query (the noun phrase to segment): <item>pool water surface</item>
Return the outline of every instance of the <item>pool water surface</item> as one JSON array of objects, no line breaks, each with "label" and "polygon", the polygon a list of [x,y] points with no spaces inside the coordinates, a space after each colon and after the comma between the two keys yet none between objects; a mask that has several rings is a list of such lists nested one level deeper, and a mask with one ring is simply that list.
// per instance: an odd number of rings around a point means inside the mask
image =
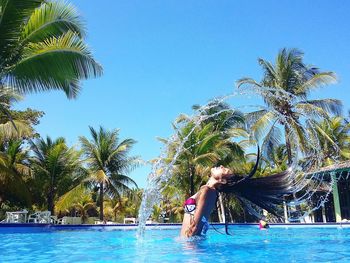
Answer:
[{"label": "pool water surface", "polygon": [[0,262],[216,262],[225,262],[229,261],[236,262],[350,262],[350,228],[336,227],[272,227],[265,231],[260,231],[256,225],[251,226],[233,225],[230,229],[231,236],[221,234],[224,230],[222,226],[216,226],[220,234],[211,227],[208,232],[206,237],[192,240],[179,239],[179,228],[171,229],[157,229],[147,230],[143,238],[136,238],[136,230],[121,230],[117,228],[78,228],[62,229],[38,228],[21,228],[19,232],[14,228],[0,227]]}]

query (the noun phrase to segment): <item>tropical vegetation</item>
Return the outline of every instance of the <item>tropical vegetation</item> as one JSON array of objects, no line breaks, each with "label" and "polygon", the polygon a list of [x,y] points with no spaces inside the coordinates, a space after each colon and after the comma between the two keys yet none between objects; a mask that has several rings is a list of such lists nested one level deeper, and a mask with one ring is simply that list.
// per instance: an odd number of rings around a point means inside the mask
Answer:
[{"label": "tropical vegetation", "polygon": [[[255,137],[264,141],[263,151],[268,155],[271,150],[277,145],[281,143],[281,130],[283,130],[288,160],[288,164],[292,164],[293,155],[299,150],[307,154],[310,150],[314,150],[314,145],[310,142],[314,141],[313,134],[306,131],[316,129],[316,120],[321,119],[329,120],[331,114],[340,115],[342,105],[341,101],[333,99],[327,99],[309,100],[308,96],[312,90],[321,86],[336,82],[336,77],[334,72],[324,72],[315,67],[305,64],[303,60],[303,53],[296,49],[289,50],[284,48],[278,54],[276,58],[275,64],[263,59],[259,59],[258,61],[263,70],[263,77],[261,81],[257,81],[251,78],[242,78],[237,81],[238,88],[254,88],[266,104],[267,108],[250,113],[246,116],[252,124],[250,128]],[[278,128],[279,124],[282,129]]]},{"label": "tropical vegetation", "polygon": [[[260,82],[246,77],[237,81],[238,89],[250,89],[261,97],[266,106],[262,109],[244,114],[237,112],[221,102],[209,104],[203,108],[196,105],[193,107],[201,121],[181,114],[174,125],[176,137],[170,141],[162,139],[168,150],[168,162],[177,155],[169,182],[163,188],[163,196],[168,200],[173,200],[170,204],[171,210],[181,210],[181,201],[188,197],[205,182],[210,168],[221,164],[230,167],[237,173],[247,174],[254,164],[252,150],[252,145],[261,143],[263,156],[258,171],[255,176],[264,176],[285,170],[293,161],[294,157],[301,152],[303,157],[297,161],[307,160],[317,151],[323,161],[317,167],[328,165],[337,161],[349,160],[349,128],[347,120],[341,117],[342,105],[341,101],[333,99],[309,99],[309,95],[313,89],[329,84],[335,83],[337,79],[334,72],[324,72],[313,66],[307,65],[303,60],[303,53],[296,49],[282,49],[277,55],[275,64],[263,59],[258,60],[263,70],[263,77]],[[229,210],[227,214],[232,219],[245,222],[250,216],[238,200],[221,200]],[[221,220],[222,212],[219,205],[216,219]]]},{"label": "tropical vegetation", "polygon": [[[348,118],[341,116],[341,102],[333,99],[311,100],[307,98],[312,89],[336,81],[335,73],[331,72],[323,72],[304,64],[301,51],[283,49],[277,56],[276,65],[259,58],[264,74],[263,79],[259,82],[249,78],[240,79],[237,83],[239,88],[253,88],[263,99],[266,105],[265,109],[253,112],[239,112],[223,102],[213,101],[203,108],[194,104],[193,109],[197,114],[195,118],[181,113],[173,124],[175,137],[168,139],[159,139],[166,145],[167,155],[163,162],[170,163],[176,155],[169,179],[162,187],[162,201],[153,208],[152,220],[180,222],[183,214],[182,202],[206,181],[212,166],[223,165],[230,167],[238,174],[247,174],[253,167],[255,160],[254,148],[260,139],[263,147],[263,155],[256,176],[264,176],[287,169],[297,151],[303,152],[305,157],[317,147],[322,150],[322,167],[338,161],[350,160],[350,128]],[[14,90],[2,88],[1,93],[0,144],[0,195],[1,211],[23,207],[30,209],[49,210],[60,217],[67,215],[80,216],[85,223],[93,223],[89,218],[122,222],[124,217],[137,217],[143,192],[129,176],[130,172],[141,163],[139,157],[129,154],[136,142],[132,139],[120,139],[118,129],[108,130],[102,127],[97,128],[89,127],[90,137],[80,136],[78,147],[69,147],[63,138],[52,139],[49,137],[43,138],[35,132],[35,127],[44,113],[30,109],[21,112],[12,110],[12,104],[22,98]],[[254,220],[238,199],[219,199],[219,205],[212,216],[214,220],[223,220],[224,214],[223,207],[227,207],[226,218],[236,221]]]},{"label": "tropical vegetation", "polygon": [[92,139],[90,140],[85,137],[80,137],[82,149],[86,157],[86,161],[89,169],[89,174],[87,179],[94,188],[95,190],[99,192],[98,197],[100,212],[100,220],[103,220],[104,198],[105,193],[112,198],[121,198],[122,193],[126,193],[131,190],[130,186],[137,187],[137,184],[129,177],[125,175],[138,165],[138,157],[134,156],[130,157],[129,154],[132,147],[136,142],[132,139],[126,139],[120,142],[119,141],[119,130],[107,131],[102,127],[97,131],[92,127],[90,127],[90,131]]},{"label": "tropical vegetation", "polygon": [[10,88],[20,93],[39,92],[50,90],[63,90],[68,98],[75,98],[81,89],[79,80],[102,75],[102,68],[95,60],[84,42],[85,30],[80,17],[73,6],[64,2],[39,0],[1,0],[0,6],[0,89]]},{"label": "tropical vegetation", "polygon": [[[54,215],[61,217],[68,215],[80,216],[83,223],[93,223],[89,218],[122,222],[124,217],[137,217],[144,189],[139,189],[129,173],[142,163],[139,157],[131,154],[136,141],[130,138],[121,140],[118,129],[110,129],[89,127],[90,137],[81,136],[74,147],[68,145],[64,137],[43,137],[34,130],[44,113],[34,109],[14,110],[13,105],[28,93],[55,90],[63,91],[69,99],[76,98],[81,90],[81,80],[102,75],[102,67],[96,61],[85,42],[86,30],[75,8],[66,2],[38,0],[0,0],[0,220],[4,217],[4,211],[21,209],[36,210],[49,210]],[[322,156],[320,165],[325,166],[350,159],[350,133],[349,114],[342,117],[342,102],[335,99],[311,99],[310,93],[316,88],[336,83],[337,79],[335,72],[321,70],[304,62],[303,54],[300,50],[283,48],[277,55],[274,63],[261,58],[257,59],[263,75],[259,81],[245,76],[237,81],[237,89],[250,89],[260,96],[264,104],[264,108],[251,112],[240,112],[221,101],[214,101],[203,107],[194,104],[195,118],[180,113],[173,125],[175,137],[168,139],[161,139],[167,151],[163,161],[168,164],[176,158],[169,173],[169,180],[161,186],[162,200],[153,209],[152,220],[180,222],[183,214],[182,201],[206,182],[211,167],[221,165],[229,166],[238,174],[247,174],[254,165],[256,144],[262,144],[262,157],[256,176],[263,176],[286,169],[293,161],[296,154],[301,153],[305,160],[317,150]],[[227,214],[228,220],[245,221],[253,220],[238,200],[220,199],[214,215],[214,220],[223,220],[224,215],[223,206],[228,208]]]}]

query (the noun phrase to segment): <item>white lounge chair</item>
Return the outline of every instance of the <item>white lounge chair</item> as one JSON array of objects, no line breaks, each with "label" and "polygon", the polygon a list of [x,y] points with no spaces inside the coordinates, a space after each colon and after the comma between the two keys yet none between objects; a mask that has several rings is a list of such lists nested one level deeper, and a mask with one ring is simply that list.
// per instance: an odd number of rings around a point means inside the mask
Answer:
[{"label": "white lounge chair", "polygon": [[136,218],[124,218],[124,224],[131,224],[129,223],[134,224],[136,223]]},{"label": "white lounge chair", "polygon": [[49,211],[43,211],[41,212],[37,212],[33,214],[31,214],[28,218],[28,223],[39,223],[50,224],[51,222],[51,212]]},{"label": "white lounge chair", "polygon": [[50,223],[53,224],[58,224],[58,220],[57,216],[50,216]]},{"label": "white lounge chair", "polygon": [[25,223],[26,221],[28,211],[26,210],[21,210],[23,211],[7,212],[6,211],[6,216],[5,220],[1,221],[3,223]]},{"label": "white lounge chair", "polygon": [[68,224],[67,219],[67,217],[65,216],[57,220],[57,224]]},{"label": "white lounge chair", "polygon": [[81,217],[69,217],[65,216],[57,220],[57,223],[60,224],[73,225],[77,225],[82,224],[82,220]]}]

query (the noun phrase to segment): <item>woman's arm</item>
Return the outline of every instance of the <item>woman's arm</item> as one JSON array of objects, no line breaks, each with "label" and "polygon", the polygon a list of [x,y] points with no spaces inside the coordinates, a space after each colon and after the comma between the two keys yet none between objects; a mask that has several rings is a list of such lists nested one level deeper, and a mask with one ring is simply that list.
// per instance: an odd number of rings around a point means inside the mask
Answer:
[{"label": "woman's arm", "polygon": [[217,194],[215,188],[210,187],[206,185],[201,188],[201,189],[197,196],[196,203],[197,201],[196,209],[192,220],[190,214],[185,214],[184,217],[183,224],[181,232],[181,236],[189,237],[194,235],[198,235],[201,233],[203,226],[202,218],[204,217],[208,220],[210,215],[212,211],[215,206]]}]

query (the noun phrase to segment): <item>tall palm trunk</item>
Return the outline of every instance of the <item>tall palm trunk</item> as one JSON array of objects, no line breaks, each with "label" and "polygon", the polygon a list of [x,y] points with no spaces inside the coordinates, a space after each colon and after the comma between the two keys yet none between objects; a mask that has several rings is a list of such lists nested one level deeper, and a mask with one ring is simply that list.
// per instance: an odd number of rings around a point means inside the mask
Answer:
[{"label": "tall palm trunk", "polygon": [[[287,126],[285,124],[285,134],[286,146],[288,161],[287,159],[288,166],[291,166],[292,164],[292,153],[290,139],[290,132]],[[295,207],[297,211],[301,212],[301,207],[300,205],[296,205]],[[295,193],[293,193],[293,198],[296,199],[297,199],[297,194]],[[288,218],[285,218],[285,221],[286,222],[290,221],[289,220]],[[288,211],[288,207],[286,204],[285,210]],[[295,181],[293,177],[292,183],[295,184]],[[287,213],[285,213],[285,216],[286,217]]]},{"label": "tall palm trunk", "polygon": [[226,221],[225,212],[225,208],[224,206],[222,194],[220,192],[218,200],[218,215],[220,223],[222,223]]},{"label": "tall palm trunk", "polygon": [[54,175],[51,175],[50,185],[49,189],[48,198],[48,209],[51,213],[51,215],[54,215],[54,194],[55,196],[54,189],[55,182],[54,177],[55,179]]},{"label": "tall palm trunk", "polygon": [[221,209],[220,202],[218,202],[216,203],[217,213],[218,219],[220,223],[223,222]]},{"label": "tall palm trunk", "polygon": [[285,124],[285,138],[286,144],[287,156],[288,160],[287,161],[289,167],[292,163],[292,156],[291,145],[289,135],[290,137],[290,132],[287,126]]},{"label": "tall palm trunk", "polygon": [[54,216],[54,193],[53,189],[50,189],[50,190],[47,197],[48,209],[48,211],[50,211],[52,216],[53,214]]},{"label": "tall palm trunk", "polygon": [[118,221],[117,220],[117,211],[114,211],[114,222]]},{"label": "tall palm trunk", "polygon": [[104,220],[103,207],[103,196],[104,192],[103,188],[104,188],[103,182],[101,182],[100,185],[99,200],[100,198],[100,221],[103,221]]}]

